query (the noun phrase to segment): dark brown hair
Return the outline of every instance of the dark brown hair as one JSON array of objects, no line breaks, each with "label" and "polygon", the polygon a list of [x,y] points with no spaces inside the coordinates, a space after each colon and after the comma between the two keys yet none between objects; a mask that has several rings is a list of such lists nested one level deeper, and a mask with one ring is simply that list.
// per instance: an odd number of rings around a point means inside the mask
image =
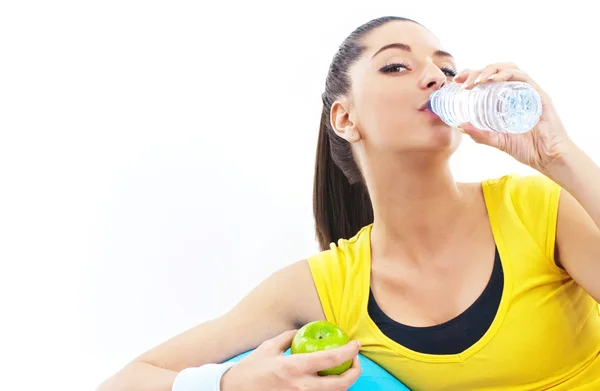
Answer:
[{"label": "dark brown hair", "polygon": [[313,210],[317,239],[321,250],[327,250],[331,242],[336,242],[340,239],[349,239],[365,226],[373,222],[373,209],[368,191],[359,168],[353,157],[350,143],[335,134],[331,126],[330,113],[333,102],[346,94],[350,91],[349,67],[361,56],[365,48],[360,42],[366,34],[376,28],[392,21],[415,21],[400,17],[382,17],[370,21],[357,28],[341,44],[332,61],[326,78],[325,91],[322,95],[323,108],[321,118],[316,155],[313,197]]}]

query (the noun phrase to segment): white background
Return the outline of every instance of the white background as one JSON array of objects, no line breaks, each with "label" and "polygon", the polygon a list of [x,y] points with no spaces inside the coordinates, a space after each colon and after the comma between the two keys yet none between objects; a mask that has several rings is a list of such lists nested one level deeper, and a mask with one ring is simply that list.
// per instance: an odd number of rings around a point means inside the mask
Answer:
[{"label": "white background", "polygon": [[[434,31],[459,61],[459,68],[478,68],[494,62],[513,61],[536,78],[553,97],[571,136],[598,162],[600,158],[597,123],[599,78],[597,41],[600,33],[593,2],[499,1],[361,1],[288,2],[114,1],[45,1],[5,0],[0,3],[0,311],[0,388],[8,390],[90,390],[134,357],[171,336],[223,312],[273,270],[318,251],[314,238],[311,204],[313,164],[324,80],[330,59],[345,36],[358,25],[381,15],[398,15],[416,19]],[[500,152],[476,145],[466,138],[452,161],[457,180],[479,180],[512,172],[531,173]]]}]

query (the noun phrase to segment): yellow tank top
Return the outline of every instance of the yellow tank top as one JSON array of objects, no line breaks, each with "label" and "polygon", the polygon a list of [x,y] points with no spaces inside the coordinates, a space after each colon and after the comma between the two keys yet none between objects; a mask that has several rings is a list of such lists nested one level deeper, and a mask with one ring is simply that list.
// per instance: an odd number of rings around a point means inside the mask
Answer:
[{"label": "yellow tank top", "polygon": [[560,188],[546,177],[538,175],[525,177],[510,175],[501,178],[486,180],[481,184],[495,241],[500,255],[504,273],[504,289],[496,317],[482,338],[459,354],[437,355],[420,353],[402,346],[382,333],[368,315],[367,308],[370,286],[370,225],[365,227],[352,238],[331,244],[331,248],[307,259],[326,318],[344,329],[350,337],[362,341],[361,353],[387,370],[413,391],[469,391],[600,390],[600,314],[597,303],[562,269],[555,265],[554,252],[556,222]]}]

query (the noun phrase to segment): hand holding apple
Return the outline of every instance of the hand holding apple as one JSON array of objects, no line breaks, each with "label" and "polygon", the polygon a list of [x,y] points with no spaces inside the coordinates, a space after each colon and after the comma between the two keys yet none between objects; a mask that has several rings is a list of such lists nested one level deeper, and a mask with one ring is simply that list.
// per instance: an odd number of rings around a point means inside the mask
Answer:
[{"label": "hand holding apple", "polygon": [[[361,372],[358,358],[359,342],[349,342],[337,347],[300,354],[282,355],[290,346],[298,331],[292,330],[283,333],[272,339],[266,341],[227,371],[221,379],[221,391],[277,391],[296,390],[300,389],[314,391],[346,391],[358,378]],[[347,361],[351,361],[351,367],[339,375],[323,376],[317,374],[323,371],[327,372],[333,368],[343,367]],[[305,327],[303,335],[308,335],[312,331],[320,329],[319,324]],[[300,349],[308,348],[308,344],[299,343]],[[298,343],[303,340],[299,336]]]},{"label": "hand holding apple", "polygon": [[[325,321],[315,321],[305,325],[297,332],[292,341],[291,350],[291,354],[310,353],[337,348],[345,345],[350,342],[348,335],[340,328],[335,324]],[[340,375],[352,366],[352,358],[339,365],[318,371],[318,375],[322,376],[331,375]]]}]

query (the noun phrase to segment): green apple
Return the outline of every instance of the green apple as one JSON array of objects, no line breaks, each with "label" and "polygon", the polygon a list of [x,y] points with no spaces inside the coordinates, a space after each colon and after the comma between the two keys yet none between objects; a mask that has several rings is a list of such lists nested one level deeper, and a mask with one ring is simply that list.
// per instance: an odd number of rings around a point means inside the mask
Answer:
[{"label": "green apple", "polygon": [[[308,353],[330,349],[342,346],[348,343],[350,340],[347,334],[335,324],[325,321],[315,321],[306,324],[299,329],[292,341],[291,350],[291,354]],[[319,376],[334,375],[338,375],[344,372],[350,368],[353,360],[349,360],[335,367],[323,370],[318,372]]]}]

